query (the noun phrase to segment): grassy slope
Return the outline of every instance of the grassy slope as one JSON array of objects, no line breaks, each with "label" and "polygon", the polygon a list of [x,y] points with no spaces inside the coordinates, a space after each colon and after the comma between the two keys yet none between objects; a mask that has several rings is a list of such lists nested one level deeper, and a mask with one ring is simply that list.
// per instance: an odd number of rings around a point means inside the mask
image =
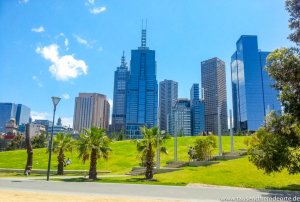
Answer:
[{"label": "grassy slope", "polygon": [[[222,161],[218,164],[205,167],[185,167],[183,170],[169,173],[158,174],[154,177],[159,182],[142,182],[136,177],[111,178],[100,180],[103,182],[114,182],[163,184],[184,185],[190,183],[197,183],[221,185],[245,187],[283,189],[289,189],[300,190],[300,174],[296,175],[289,175],[286,171],[279,173],[268,175],[263,174],[263,171],[257,169],[253,164],[249,162],[247,156],[241,159],[226,161]],[[120,142],[113,142],[111,146],[113,150],[109,160],[105,161],[101,159],[98,163],[98,170],[109,170],[113,173],[120,174],[128,173],[133,166],[138,166],[139,162],[137,155],[135,143],[131,141],[122,141]],[[0,152],[0,168],[24,168],[26,161],[26,151],[23,150],[8,152]],[[178,153],[178,160],[183,161],[188,161],[188,148],[193,145],[196,137],[181,137],[177,139],[179,144]],[[48,155],[45,149],[36,149],[34,152],[33,169],[46,169],[47,165]],[[67,153],[66,156],[71,158],[73,163],[65,168],[70,170],[77,169],[88,169],[89,163],[84,164],[77,158],[77,154],[75,150],[73,153]],[[169,155],[162,155],[161,158],[162,165],[165,165],[167,161],[173,160],[173,139],[166,141],[166,146],[169,151]],[[244,137],[235,137],[235,150],[246,147],[243,142]],[[227,152],[230,148],[230,137],[223,137],[223,151]],[[52,169],[56,169],[56,156],[54,153],[52,160]],[[218,153],[217,149],[214,153]]]},{"label": "grassy slope", "polygon": [[[139,160],[137,157],[136,144],[132,141],[128,140],[126,141],[113,142],[111,145],[113,151],[110,156],[108,161],[102,160],[102,159],[98,161],[98,166],[97,166],[99,170],[107,170],[112,171],[112,173],[122,174],[127,173],[135,166],[139,166]],[[23,169],[25,167],[27,155],[25,150],[16,150],[18,151],[0,152],[0,168],[19,168]],[[195,140],[200,137],[178,137],[178,161],[188,161],[188,154],[187,154],[189,147],[194,145]],[[47,169],[48,157],[48,153],[46,153],[46,149],[35,149],[33,156],[33,169]],[[65,156],[71,158],[72,164],[64,168],[66,169],[71,170],[85,170],[89,169],[89,162],[83,164],[81,160],[77,158],[78,154],[75,150],[71,153],[66,153]],[[173,153],[174,143],[174,139],[170,139],[166,141],[165,147],[167,147],[169,154],[167,155],[161,154],[161,163],[163,167],[167,161],[172,161],[174,157],[174,151]],[[230,151],[230,137],[223,137],[223,151]],[[243,141],[244,137],[235,137],[235,149],[244,148]],[[57,163],[57,154],[52,154],[51,169],[56,169]],[[219,152],[216,149],[215,153]]]}]

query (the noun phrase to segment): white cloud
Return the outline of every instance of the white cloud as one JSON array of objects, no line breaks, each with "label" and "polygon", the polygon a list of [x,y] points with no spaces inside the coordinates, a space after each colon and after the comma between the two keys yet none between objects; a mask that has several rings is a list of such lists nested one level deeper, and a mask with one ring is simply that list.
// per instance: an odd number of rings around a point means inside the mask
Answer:
[{"label": "white cloud", "polygon": [[33,77],[32,75],[32,79],[36,82],[39,87],[43,87],[43,85],[40,81],[38,77],[34,75]]},{"label": "white cloud", "polygon": [[88,3],[94,5],[95,1],[96,0],[88,0]]},{"label": "white cloud", "polygon": [[30,1],[28,0],[19,0],[19,3],[22,4],[26,4]]},{"label": "white cloud", "polygon": [[56,80],[66,81],[73,78],[77,78],[79,76],[83,74],[86,75],[87,73],[88,67],[85,62],[86,61],[75,59],[73,55],[69,55],[59,56],[58,50],[59,46],[55,44],[51,44],[51,45],[43,47],[37,47],[36,52],[46,59],[52,62],[52,64],[49,68],[50,73],[56,78]]},{"label": "white cloud", "polygon": [[76,39],[78,43],[84,45],[89,48],[92,48],[91,44],[85,39],[75,34],[73,34],[74,38]]},{"label": "white cloud", "polygon": [[96,15],[101,13],[105,11],[106,11],[106,7],[93,7],[95,8],[91,8],[89,9],[90,13],[95,14]]},{"label": "white cloud", "polygon": [[66,38],[65,37],[64,44],[67,48],[69,44],[69,40]]},{"label": "white cloud", "polygon": [[51,45],[43,47],[38,47],[36,50],[36,52],[42,55],[45,59],[49,60],[54,63],[57,63],[59,59],[58,50],[59,46],[55,44],[51,44]]},{"label": "white cloud", "polygon": [[62,98],[66,100],[70,99],[70,95],[66,93],[65,92],[62,96]]},{"label": "white cloud", "polygon": [[31,31],[34,32],[40,33],[45,31],[44,27],[43,26],[39,26],[41,27],[33,28],[32,27]]},{"label": "white cloud", "polygon": [[73,127],[73,117],[61,117],[63,127],[64,126]]},{"label": "white cloud", "polygon": [[43,112],[31,111],[31,116],[33,121],[36,120],[50,120],[51,118],[51,114],[50,114],[47,112]]}]

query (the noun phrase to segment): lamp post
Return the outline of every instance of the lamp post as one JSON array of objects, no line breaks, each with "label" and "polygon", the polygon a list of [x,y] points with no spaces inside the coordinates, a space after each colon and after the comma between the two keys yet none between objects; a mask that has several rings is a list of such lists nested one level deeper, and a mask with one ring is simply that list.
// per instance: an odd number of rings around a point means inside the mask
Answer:
[{"label": "lamp post", "polygon": [[53,107],[54,105],[53,114],[53,118],[52,129],[49,145],[49,155],[48,164],[47,177],[47,181],[49,181],[50,167],[51,162],[52,148],[53,131],[53,130],[55,118],[56,107],[58,104],[61,98],[57,97],[52,96],[54,97],[52,97]]}]

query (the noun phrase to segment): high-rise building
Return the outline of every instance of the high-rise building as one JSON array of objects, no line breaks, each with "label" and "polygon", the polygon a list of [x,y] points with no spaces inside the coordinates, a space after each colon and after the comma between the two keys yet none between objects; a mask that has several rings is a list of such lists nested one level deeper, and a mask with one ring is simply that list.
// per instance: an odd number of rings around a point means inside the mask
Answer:
[{"label": "high-rise building", "polygon": [[125,131],[126,115],[126,97],[127,83],[129,75],[128,67],[127,66],[125,60],[124,52],[121,60],[121,64],[117,69],[114,74],[114,86],[113,105],[112,122],[111,131],[116,132],[123,130]]},{"label": "high-rise building", "polygon": [[12,117],[15,121],[17,126],[22,124],[26,124],[29,123],[30,117],[30,108],[22,104],[6,103],[0,103],[0,132],[5,132],[5,127],[7,122],[9,122]]},{"label": "high-rise building", "polygon": [[281,109],[280,103],[277,99],[278,91],[271,88],[271,86],[274,82],[268,75],[264,68],[266,64],[266,58],[269,52],[261,52],[258,48],[257,36],[249,35],[242,35],[236,43],[236,50],[231,58],[231,71],[232,87],[234,128],[236,132],[240,131],[244,132],[257,130],[264,122],[265,115],[271,110],[280,111]]},{"label": "high-rise building", "polygon": [[228,131],[227,110],[226,82],[225,65],[223,61],[216,57],[211,59],[201,62],[201,77],[202,87],[204,90],[205,119],[205,131],[212,132],[215,134],[218,134],[218,109],[220,109],[220,121],[221,133],[224,134]]},{"label": "high-rise building", "polygon": [[92,127],[99,127],[103,128],[108,129],[109,123],[110,104],[109,103],[106,96],[101,94],[95,93],[79,93],[79,96],[75,98],[75,104],[74,117],[73,124],[74,130],[78,131],[78,132],[82,133],[84,128],[89,129]]},{"label": "high-rise building", "polygon": [[170,117],[170,127],[169,125],[170,134],[174,136],[176,135],[179,136],[191,136],[191,117],[190,100],[186,99],[178,99],[172,109]]},{"label": "high-rise building", "polygon": [[18,104],[17,106],[16,117],[16,123],[17,125],[26,124],[30,122],[30,108],[29,108],[26,106],[22,104]]},{"label": "high-rise building", "polygon": [[168,116],[171,114],[172,106],[174,106],[178,98],[178,84],[176,81],[170,80],[164,80],[159,83],[159,126],[160,130],[166,130],[164,131],[169,132],[168,129]]},{"label": "high-rise building", "polygon": [[158,87],[156,77],[156,68],[155,51],[150,49],[146,45],[146,29],[142,29],[141,46],[136,50],[131,50],[130,73],[127,87],[126,102],[127,102],[126,109],[126,134],[129,139],[141,138],[140,127],[144,126],[149,127],[157,126],[157,116],[158,94]]},{"label": "high-rise building", "polygon": [[199,84],[193,84],[190,91],[190,99],[191,117],[191,133],[193,136],[197,136],[198,135],[205,131],[205,117],[204,119],[205,110],[204,103],[200,100],[199,91]]}]

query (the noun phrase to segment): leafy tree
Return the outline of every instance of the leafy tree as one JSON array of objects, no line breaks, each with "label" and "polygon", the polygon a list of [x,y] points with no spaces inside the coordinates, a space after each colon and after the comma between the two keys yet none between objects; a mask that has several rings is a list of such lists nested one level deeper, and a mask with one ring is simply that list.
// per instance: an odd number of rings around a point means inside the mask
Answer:
[{"label": "leafy tree", "polygon": [[286,8],[290,14],[289,25],[290,29],[295,31],[293,33],[289,35],[289,39],[292,41],[293,41],[298,45],[300,45],[300,4],[299,0],[286,0]]},{"label": "leafy tree", "polygon": [[[148,128],[144,126],[140,129],[143,135],[143,139],[139,140],[137,140],[137,150],[141,153],[142,163],[142,165],[144,160],[145,162],[146,170],[145,175],[146,179],[152,179],[153,177],[154,157],[155,151],[155,147],[156,149],[158,145],[163,145],[165,139],[164,138],[161,134],[157,127],[149,128]],[[166,147],[161,146],[159,147],[161,152],[167,154],[167,150]]]},{"label": "leafy tree", "polygon": [[15,150],[25,148],[25,139],[23,135],[19,134],[17,134],[8,145],[6,149],[7,150]]},{"label": "leafy tree", "polygon": [[280,100],[284,108],[284,112],[290,114],[298,121],[300,121],[300,59],[299,55],[295,49],[289,49],[284,48],[276,50],[268,56],[268,65],[266,69],[271,77],[275,80],[274,88],[280,90]]},{"label": "leafy tree", "polygon": [[39,148],[45,148],[47,145],[47,139],[45,133],[40,133],[42,134],[33,137],[32,142],[32,146],[34,149]]},{"label": "leafy tree", "polygon": [[[268,115],[266,121],[266,126],[257,131],[254,136],[249,149],[250,155],[250,159],[258,168],[263,169],[266,173],[279,172],[286,167],[290,174],[300,173],[300,90],[300,51],[298,47],[294,48],[284,48],[276,50],[267,57],[268,61],[266,70],[275,81],[274,88],[279,90],[280,94],[279,98],[283,106],[284,111],[284,115],[279,115],[273,112]],[[286,0],[286,8],[290,14],[289,26],[294,32],[288,37],[299,46],[300,39],[300,0]]]},{"label": "leafy tree", "polygon": [[195,141],[195,147],[194,145],[195,151],[195,156],[196,156],[198,160],[209,160],[211,159],[213,150],[217,147],[217,141],[215,136],[213,135],[209,135],[204,138],[200,138]]},{"label": "leafy tree", "polygon": [[59,175],[63,175],[64,173],[65,159],[65,155],[63,154],[67,151],[72,151],[73,144],[72,135],[70,134],[58,133],[53,139],[53,153],[54,153],[58,154],[57,158],[58,162],[57,174]]},{"label": "leafy tree", "polygon": [[80,134],[80,138],[78,144],[79,156],[78,156],[81,160],[82,158],[83,163],[90,159],[89,179],[97,180],[97,160],[101,158],[108,159],[111,148],[109,147],[111,140],[106,136],[105,129],[104,129],[93,127],[89,130],[84,128],[85,134]]},{"label": "leafy tree", "polygon": [[276,172],[280,172],[286,167],[290,174],[295,174],[300,172],[300,125],[294,122],[294,117],[290,114],[286,114],[282,116],[277,114],[273,110],[267,117],[266,122],[266,126],[259,129],[254,135],[250,142],[250,146],[249,151],[250,155],[249,159],[259,168],[264,170],[267,173]]}]

